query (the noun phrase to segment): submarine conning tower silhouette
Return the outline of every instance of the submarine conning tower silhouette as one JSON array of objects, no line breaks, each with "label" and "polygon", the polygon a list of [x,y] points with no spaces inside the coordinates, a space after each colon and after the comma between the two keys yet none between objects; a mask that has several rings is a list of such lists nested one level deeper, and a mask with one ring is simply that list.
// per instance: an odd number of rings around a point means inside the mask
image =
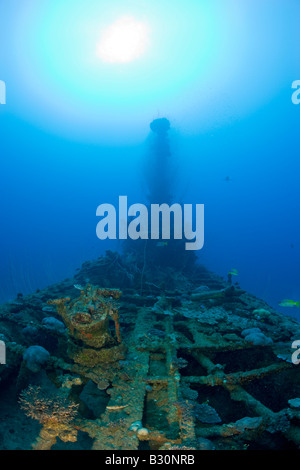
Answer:
[{"label": "submarine conning tower silhouette", "polygon": [[172,177],[173,175],[169,140],[168,133],[170,129],[170,122],[166,117],[153,120],[150,124],[150,128],[155,135],[153,136],[150,160],[146,176],[148,191],[148,200],[149,204],[170,204],[173,202],[172,185]]},{"label": "submarine conning tower silhouette", "polygon": [[159,135],[162,135],[167,134],[170,128],[170,123],[168,119],[166,118],[158,118],[160,119],[156,119],[151,122],[150,125],[151,130]]}]

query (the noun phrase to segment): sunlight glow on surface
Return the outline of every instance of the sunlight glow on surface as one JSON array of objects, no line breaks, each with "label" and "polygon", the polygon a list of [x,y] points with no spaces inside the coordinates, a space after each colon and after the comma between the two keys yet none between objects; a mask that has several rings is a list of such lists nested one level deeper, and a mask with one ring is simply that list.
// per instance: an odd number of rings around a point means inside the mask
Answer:
[{"label": "sunlight glow on surface", "polygon": [[[287,71],[282,62],[292,68],[288,75],[294,77],[298,63],[293,48],[289,58],[286,51],[290,49],[291,36],[283,32],[281,14],[269,20],[269,6],[265,5],[258,25],[256,0],[245,0],[248,8],[235,0],[223,2],[189,0],[188,4],[183,0],[164,1],[160,0],[85,0],[53,0],[49,1],[27,0],[14,7],[15,1],[4,2],[9,13],[0,28],[0,43],[10,42],[11,48],[0,48],[2,80],[10,83],[17,114],[23,119],[57,135],[67,136],[73,140],[114,143],[117,135],[119,142],[135,142],[138,135],[141,143],[148,134],[148,122],[163,113],[184,133],[204,133],[248,114],[277,96],[281,86],[286,89]],[[297,27],[288,30],[298,31]],[[282,5],[279,10],[286,11]]]},{"label": "sunlight glow on surface", "polygon": [[125,16],[116,21],[104,31],[101,41],[98,48],[98,55],[104,62],[119,63],[128,63],[140,57],[145,52],[148,42],[148,37],[149,29],[146,24],[130,16]]}]

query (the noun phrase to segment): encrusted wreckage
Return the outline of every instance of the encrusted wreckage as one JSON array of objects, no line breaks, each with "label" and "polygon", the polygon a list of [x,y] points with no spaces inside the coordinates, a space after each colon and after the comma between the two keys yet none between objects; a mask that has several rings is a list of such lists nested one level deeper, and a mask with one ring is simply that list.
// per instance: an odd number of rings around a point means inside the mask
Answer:
[{"label": "encrusted wreckage", "polygon": [[[69,304],[71,298],[64,298],[56,300],[49,300],[48,305],[57,305],[57,312],[62,318],[68,329],[68,355],[75,362],[87,367],[92,367],[102,362],[114,362],[118,359],[122,358],[124,354],[124,347],[121,343],[121,337],[119,323],[119,316],[117,302],[121,295],[121,291],[115,290],[102,289],[87,285],[86,289],[82,289],[80,297]],[[114,322],[118,345],[115,345],[116,342],[109,331],[108,325],[110,317]]]},{"label": "encrusted wreckage", "polygon": [[[115,280],[116,261],[110,263],[111,255],[83,267],[76,277],[24,298],[18,305],[12,302],[2,306],[0,322],[7,349],[8,364],[0,370],[3,386],[17,386],[22,412],[40,423],[32,445],[33,449],[78,448],[101,450],[178,449],[294,449],[300,447],[300,366],[291,362],[291,343],[300,337],[300,325],[296,320],[279,314],[259,299],[203,269],[193,274],[193,280],[167,272],[172,279],[172,288],[159,279],[148,279],[143,288],[119,284]],[[35,343],[49,350],[49,357],[37,373],[31,371],[23,358],[26,350]],[[67,329],[51,327],[42,319],[50,317],[63,321]],[[54,384],[53,393],[42,387],[47,382]],[[88,277],[90,283],[81,288],[82,280]],[[124,262],[118,272],[121,279]],[[28,419],[27,426],[35,421]],[[105,279],[101,274],[105,267]]]}]

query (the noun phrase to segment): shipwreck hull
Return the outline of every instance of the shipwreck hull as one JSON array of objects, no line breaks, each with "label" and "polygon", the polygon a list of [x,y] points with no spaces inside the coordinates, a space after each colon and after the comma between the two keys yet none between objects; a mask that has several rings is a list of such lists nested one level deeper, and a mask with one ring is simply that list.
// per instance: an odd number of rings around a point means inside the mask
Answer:
[{"label": "shipwreck hull", "polygon": [[[0,393],[10,387],[19,391],[32,382],[32,373],[24,374],[23,353],[33,340],[24,339],[23,329],[29,326],[36,328],[38,338],[53,337],[55,342],[43,372],[57,386],[58,377],[69,375],[80,380],[81,385],[70,386],[69,399],[81,404],[71,427],[89,437],[88,448],[98,450],[181,449],[292,449],[299,448],[300,442],[300,366],[291,362],[291,343],[300,337],[300,325],[296,320],[279,314],[262,301],[206,270],[183,283],[181,278],[175,289],[160,291],[153,281],[146,293],[132,287],[125,287],[120,300],[119,325],[122,339],[120,344],[113,328],[113,322],[106,320],[105,328],[113,342],[108,342],[97,350],[81,345],[66,331],[46,330],[41,321],[41,310],[37,311],[36,305],[44,305],[59,294],[76,298],[75,280],[70,280],[23,298],[22,316],[11,313],[13,302],[2,305],[0,324],[4,335],[8,337],[6,341],[8,364],[0,370]],[[43,448],[87,448],[73,437],[62,443],[58,436],[52,436],[47,444],[47,432],[38,433],[31,444],[24,442],[24,447]],[[88,395],[87,386],[92,383],[99,392],[103,407],[84,403],[83,394]],[[243,332],[259,328],[261,343]],[[19,414],[17,397],[15,397],[15,412]],[[95,266],[91,264],[91,272],[96,273]],[[112,286],[122,289],[122,285]]]}]

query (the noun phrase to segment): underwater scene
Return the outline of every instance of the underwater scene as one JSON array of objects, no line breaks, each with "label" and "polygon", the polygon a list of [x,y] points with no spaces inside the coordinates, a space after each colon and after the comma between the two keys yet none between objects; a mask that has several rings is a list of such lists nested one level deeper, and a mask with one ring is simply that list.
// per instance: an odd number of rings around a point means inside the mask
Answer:
[{"label": "underwater scene", "polygon": [[300,107],[300,0],[25,0],[0,1],[0,164],[1,174],[0,315],[0,451],[100,451],[110,459],[103,463],[141,466],[151,454],[151,464],[193,465],[197,451],[263,451],[300,449],[300,164],[299,141]]}]

